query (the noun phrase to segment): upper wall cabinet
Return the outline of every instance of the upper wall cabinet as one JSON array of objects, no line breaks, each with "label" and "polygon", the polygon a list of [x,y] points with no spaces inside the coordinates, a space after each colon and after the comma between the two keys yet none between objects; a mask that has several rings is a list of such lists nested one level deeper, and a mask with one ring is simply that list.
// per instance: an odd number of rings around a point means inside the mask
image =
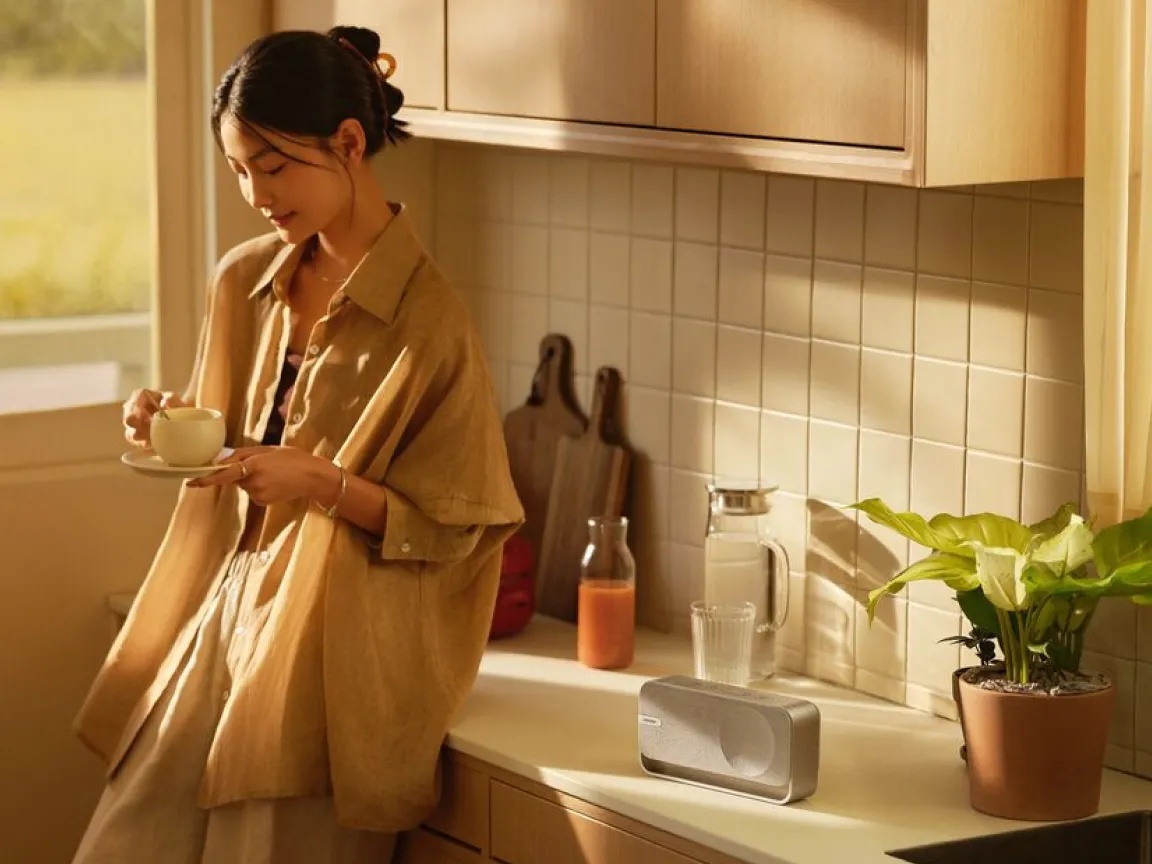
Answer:
[{"label": "upper wall cabinet", "polygon": [[381,50],[394,56],[399,63],[392,82],[404,92],[406,106],[436,109],[444,107],[444,57],[445,21],[443,3],[438,0],[273,0],[273,30],[307,29],[324,31],[335,25],[363,26],[374,30],[381,36]]},{"label": "upper wall cabinet", "polygon": [[447,46],[448,108],[453,111],[617,124],[654,125],[656,0],[447,0],[448,34]]},{"label": "upper wall cabinet", "polygon": [[429,137],[928,186],[941,186],[1077,176],[1083,172],[1085,0],[320,0],[274,0],[277,26],[326,27],[337,21],[375,27],[401,64],[398,83],[407,90],[411,131]]},{"label": "upper wall cabinet", "polygon": [[910,47],[908,0],[660,0],[657,28],[657,123],[660,127],[779,139],[806,140],[891,148],[902,148],[905,137],[907,59]]}]

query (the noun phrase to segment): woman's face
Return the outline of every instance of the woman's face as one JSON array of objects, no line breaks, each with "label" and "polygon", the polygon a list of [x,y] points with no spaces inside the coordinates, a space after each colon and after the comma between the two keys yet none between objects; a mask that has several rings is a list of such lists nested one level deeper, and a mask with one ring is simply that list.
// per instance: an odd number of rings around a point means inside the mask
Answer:
[{"label": "woman's face", "polygon": [[297,244],[326,229],[350,206],[352,192],[351,165],[342,162],[334,152],[296,142],[269,130],[259,129],[264,141],[233,118],[228,118],[221,126],[220,132],[225,158],[238,179],[241,192],[248,203],[268,219],[285,242]]}]

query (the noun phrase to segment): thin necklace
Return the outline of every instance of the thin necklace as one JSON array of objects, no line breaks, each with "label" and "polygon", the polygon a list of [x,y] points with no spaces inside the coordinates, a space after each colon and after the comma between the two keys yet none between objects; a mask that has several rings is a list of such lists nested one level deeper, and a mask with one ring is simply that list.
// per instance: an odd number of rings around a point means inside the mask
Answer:
[{"label": "thin necklace", "polygon": [[347,275],[337,278],[323,276],[317,271],[315,261],[316,251],[318,248],[318,242],[314,239],[308,250],[308,260],[313,266],[313,273],[315,277],[324,283],[343,286],[367,256],[367,251],[351,269]]}]

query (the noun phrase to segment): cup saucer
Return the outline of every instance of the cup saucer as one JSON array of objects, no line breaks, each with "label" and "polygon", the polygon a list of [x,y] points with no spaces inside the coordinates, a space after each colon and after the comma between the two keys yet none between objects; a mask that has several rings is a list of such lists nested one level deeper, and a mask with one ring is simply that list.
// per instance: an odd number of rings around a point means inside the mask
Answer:
[{"label": "cup saucer", "polygon": [[[222,469],[225,465],[213,464],[196,467],[180,467],[168,465],[156,453],[140,450],[133,450],[124,453],[119,459],[122,463],[143,476],[172,479],[191,479],[206,476]],[[231,448],[224,448],[216,458],[221,459],[225,458],[233,452]]]}]

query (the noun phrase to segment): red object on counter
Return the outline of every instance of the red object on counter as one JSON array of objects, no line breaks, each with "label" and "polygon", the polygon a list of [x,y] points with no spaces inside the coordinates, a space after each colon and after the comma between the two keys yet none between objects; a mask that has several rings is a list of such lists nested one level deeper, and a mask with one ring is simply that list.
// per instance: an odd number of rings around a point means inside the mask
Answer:
[{"label": "red object on counter", "polygon": [[502,555],[501,576],[489,636],[490,640],[505,638],[518,633],[526,627],[535,612],[535,584],[533,576],[534,556],[532,548],[528,541],[518,535],[514,535],[505,542]]}]

